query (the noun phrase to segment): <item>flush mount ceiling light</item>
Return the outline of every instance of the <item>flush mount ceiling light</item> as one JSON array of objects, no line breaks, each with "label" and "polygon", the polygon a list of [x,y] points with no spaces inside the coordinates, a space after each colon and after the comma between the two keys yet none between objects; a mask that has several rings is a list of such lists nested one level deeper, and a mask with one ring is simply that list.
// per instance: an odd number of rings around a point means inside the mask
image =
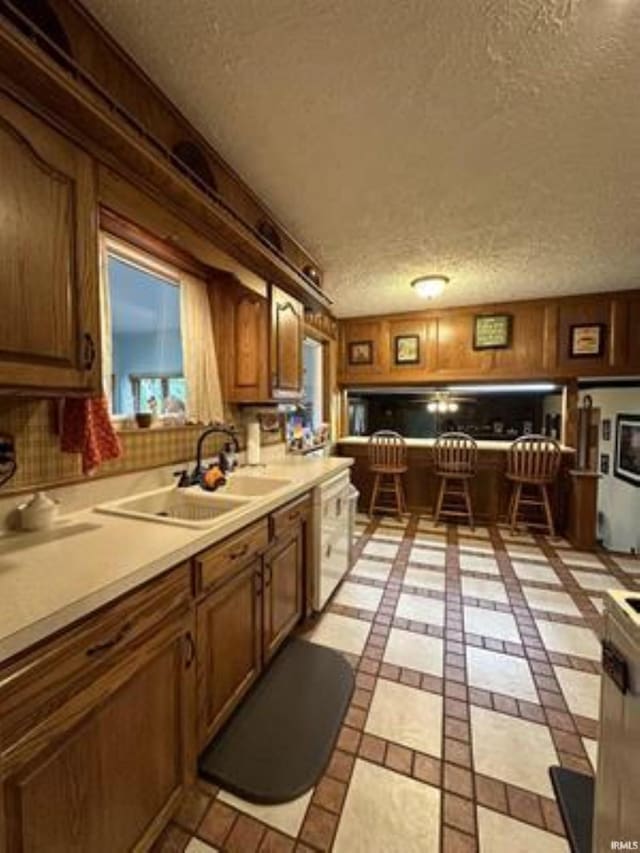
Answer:
[{"label": "flush mount ceiling light", "polygon": [[449,282],[449,278],[442,275],[426,275],[413,280],[410,284],[422,298],[431,299],[435,298],[442,294],[446,284]]}]

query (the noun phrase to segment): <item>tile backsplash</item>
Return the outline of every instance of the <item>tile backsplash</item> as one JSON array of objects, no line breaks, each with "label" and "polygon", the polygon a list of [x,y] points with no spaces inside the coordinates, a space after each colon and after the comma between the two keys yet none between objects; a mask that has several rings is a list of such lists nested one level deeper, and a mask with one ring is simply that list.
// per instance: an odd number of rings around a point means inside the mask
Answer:
[{"label": "tile backsplash", "polygon": [[[13,478],[0,489],[0,494],[4,495],[35,488],[47,487],[84,480],[79,455],[61,452],[55,426],[55,403],[48,400],[13,398],[0,399],[0,433],[8,433],[15,438],[17,470]],[[120,433],[124,453],[120,459],[106,463],[93,475],[92,479],[165,465],[177,464],[193,459],[197,438],[202,429],[200,425],[174,428],[162,427],[145,430],[127,431]],[[251,416],[246,410],[235,407],[227,411],[227,419],[237,425],[240,444],[244,445],[244,426]],[[261,439],[264,446],[282,442],[282,433],[262,433]],[[214,436],[205,448],[208,454],[216,451],[225,441],[221,435],[218,448]]]}]

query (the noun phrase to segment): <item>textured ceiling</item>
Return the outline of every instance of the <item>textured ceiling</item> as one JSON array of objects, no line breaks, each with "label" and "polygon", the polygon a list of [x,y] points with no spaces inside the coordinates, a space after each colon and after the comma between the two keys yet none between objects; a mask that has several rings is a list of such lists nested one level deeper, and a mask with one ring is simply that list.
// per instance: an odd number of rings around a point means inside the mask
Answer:
[{"label": "textured ceiling", "polygon": [[640,1],[632,0],[242,0],[85,0],[85,4],[321,262],[339,316],[416,309],[425,305],[409,288],[409,281],[421,273],[442,272],[452,277],[446,293],[433,304],[451,305],[640,286]]}]

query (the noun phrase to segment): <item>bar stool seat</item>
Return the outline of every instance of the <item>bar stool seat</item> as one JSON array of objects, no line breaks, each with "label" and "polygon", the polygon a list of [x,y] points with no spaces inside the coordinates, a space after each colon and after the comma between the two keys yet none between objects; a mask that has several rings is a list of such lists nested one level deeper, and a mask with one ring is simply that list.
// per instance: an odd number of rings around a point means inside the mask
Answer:
[{"label": "bar stool seat", "polygon": [[[395,509],[395,514],[400,515],[407,512],[403,480],[403,476],[408,469],[407,460],[406,443],[401,435],[396,432],[387,430],[382,430],[372,434],[369,440],[369,470],[374,476],[369,511],[371,517],[377,509],[385,513]],[[390,496],[392,500],[387,503],[382,502],[385,496]]]},{"label": "bar stool seat", "polygon": [[541,435],[530,435],[519,438],[511,444],[507,453],[507,467],[506,478],[512,483],[512,488],[508,512],[508,518],[511,532],[515,534],[518,524],[518,517],[523,507],[537,507],[543,509],[544,523],[528,519],[527,524],[531,527],[540,527],[547,531],[551,537],[555,537],[555,525],[548,488],[556,481],[561,462],[562,454],[560,446],[554,439]]},{"label": "bar stool seat", "polygon": [[[476,474],[477,452],[477,444],[473,438],[465,433],[451,432],[439,436],[434,445],[434,454],[435,474],[440,480],[434,515],[435,524],[439,524],[442,515],[467,518],[471,529],[474,529],[474,517],[469,484]],[[449,498],[449,505],[444,504]]]}]

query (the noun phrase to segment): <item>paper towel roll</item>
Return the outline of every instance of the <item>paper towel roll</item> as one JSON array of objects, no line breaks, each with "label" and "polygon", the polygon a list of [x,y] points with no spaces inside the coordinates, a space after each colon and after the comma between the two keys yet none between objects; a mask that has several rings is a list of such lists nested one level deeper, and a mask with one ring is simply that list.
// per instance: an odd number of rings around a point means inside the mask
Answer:
[{"label": "paper towel roll", "polygon": [[258,421],[247,423],[247,463],[250,465],[256,465],[260,464],[260,449],[261,445],[260,434],[260,425]]}]

